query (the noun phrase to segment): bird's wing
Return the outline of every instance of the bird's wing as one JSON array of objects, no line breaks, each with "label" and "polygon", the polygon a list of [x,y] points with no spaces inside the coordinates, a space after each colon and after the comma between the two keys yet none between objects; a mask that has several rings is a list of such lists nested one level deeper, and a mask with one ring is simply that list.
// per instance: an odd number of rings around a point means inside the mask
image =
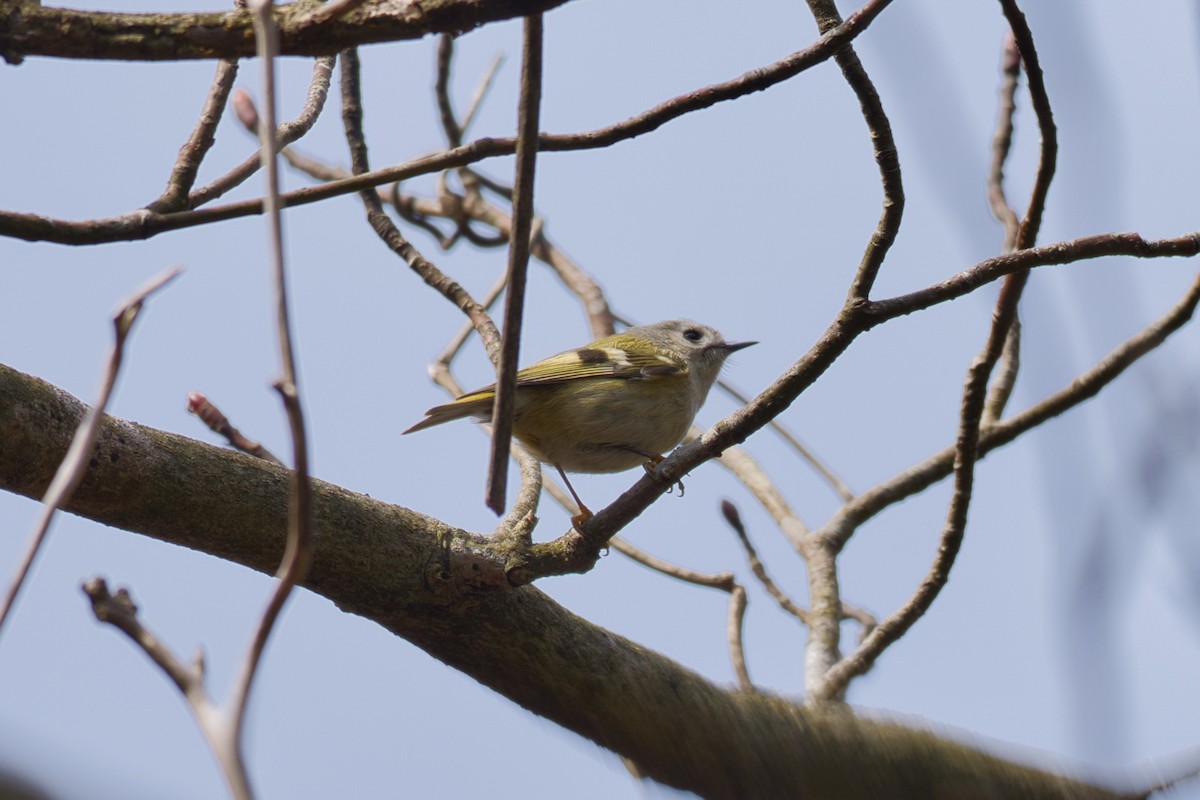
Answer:
[{"label": "bird's wing", "polygon": [[654,353],[635,353],[616,348],[600,347],[586,347],[557,354],[517,372],[517,386],[529,386],[559,383],[578,379],[599,378],[644,379],[686,374],[686,364],[662,354]]}]

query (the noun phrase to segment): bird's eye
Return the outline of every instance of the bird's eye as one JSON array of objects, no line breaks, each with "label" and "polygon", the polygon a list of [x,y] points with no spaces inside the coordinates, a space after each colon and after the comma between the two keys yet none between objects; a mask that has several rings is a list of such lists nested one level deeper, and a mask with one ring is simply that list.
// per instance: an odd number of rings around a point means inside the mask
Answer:
[{"label": "bird's eye", "polygon": [[688,328],[682,334],[685,339],[691,342],[699,342],[703,337],[702,333],[698,329],[692,328]]}]

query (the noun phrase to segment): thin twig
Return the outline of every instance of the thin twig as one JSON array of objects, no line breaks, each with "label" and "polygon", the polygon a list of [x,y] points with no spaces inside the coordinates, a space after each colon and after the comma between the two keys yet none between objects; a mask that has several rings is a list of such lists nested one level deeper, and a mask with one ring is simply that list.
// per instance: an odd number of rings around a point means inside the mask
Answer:
[{"label": "thin twig", "polygon": [[[1030,201],[1025,215],[1015,233],[1006,232],[1006,244],[1015,249],[1031,247],[1036,241],[1050,186],[1056,168],[1057,148],[1057,131],[1032,35],[1024,16],[1013,0],[1001,0],[1001,5],[1009,23],[1011,36],[1006,43],[1006,66],[1012,74],[1011,82],[1015,88],[1017,67],[1010,67],[1015,49],[1026,66],[1031,101],[1037,117],[1041,137],[1039,163]],[[1015,384],[1020,358],[1020,325],[1018,316],[1014,316],[1006,335],[1003,352],[1004,364],[995,381],[985,406],[985,420],[992,421],[1000,418]],[[995,147],[997,163],[992,166],[996,181],[1002,180],[1003,158],[1007,151],[1008,141],[998,141]],[[1011,98],[1008,98],[1008,129],[998,132],[997,139],[1011,139]]]},{"label": "thin twig", "polygon": [[[642,565],[665,576],[696,585],[716,589],[727,592],[732,592],[737,584],[734,573],[729,572],[705,573],[683,567],[647,553],[621,537],[614,537],[610,541],[612,548]],[[569,510],[573,507],[573,502],[565,492],[561,492],[565,507]]]},{"label": "thin twig", "polygon": [[[486,309],[504,287],[504,282],[497,284],[485,305],[478,304],[462,287],[439,270],[421,255],[384,213],[382,201],[375,189],[366,189],[361,194],[368,218],[377,235],[408,263],[410,267],[430,285],[457,305],[467,316],[473,329],[478,333],[490,358],[495,364],[499,359],[500,337]],[[346,136],[351,154],[352,171],[358,173],[369,170],[367,148],[362,127],[362,112],[359,76],[360,66],[356,51],[348,50],[342,54],[342,113]],[[512,454],[522,466],[523,484],[512,512],[502,522],[504,529],[521,541],[529,541],[534,523],[541,476],[539,465],[529,454],[517,448],[512,448]],[[462,392],[447,368],[450,355],[444,356],[447,367],[439,370],[437,361],[430,369],[431,377],[456,395]],[[467,339],[462,335],[457,346]]]},{"label": "thin twig", "polygon": [[754,689],[753,683],[750,677],[746,663],[744,641],[744,618],[748,603],[748,597],[744,588],[739,585],[735,585],[731,594],[727,624],[727,642],[730,652],[732,665],[740,688],[748,691]]},{"label": "thin twig", "polygon": [[1056,169],[1057,149],[1057,130],[1032,34],[1025,18],[1014,0],[1000,0],[1000,5],[1008,22],[1025,68],[1032,107],[1037,117],[1040,136],[1039,162],[1029,203],[1017,234],[1015,246],[1018,250],[1032,247],[1036,243],[1049,190]]},{"label": "thin twig", "polygon": [[[289,314],[280,201],[275,113],[276,104],[275,59],[278,52],[278,32],[274,21],[272,0],[248,0],[253,15],[259,56],[263,64],[264,106],[260,129],[261,157],[267,184],[268,225],[275,296],[276,326],[282,374],[273,384],[281,397],[288,419],[293,446],[292,486],[290,494],[287,543],[277,574],[278,582],[259,621],[229,697],[232,746],[240,756],[242,735],[249,696],[267,640],[291,592],[307,575],[311,562],[311,495],[307,441]],[[248,779],[243,776],[248,791]]]},{"label": "thin twig", "polygon": [[463,137],[463,130],[454,114],[449,88],[453,58],[455,35],[446,33],[439,36],[436,54],[435,81],[434,92],[441,124],[449,146],[453,148],[461,146]]},{"label": "thin twig", "polygon": [[[369,187],[361,187],[360,196],[366,209],[368,221],[382,241],[402,258],[419,277],[463,311],[479,334],[490,359],[495,363],[498,359],[501,338],[485,309],[459,284],[426,259],[403,235],[386,214],[377,191]],[[359,59],[355,50],[346,50],[341,55],[342,116],[347,140],[351,155],[351,171],[358,175],[369,171],[369,161],[362,126],[362,114]]]},{"label": "thin twig", "polygon": [[215,142],[215,131],[226,105],[238,72],[238,62],[234,60],[222,60],[217,63],[216,73],[196,124],[191,134],[180,150],[165,190],[159,198],[147,205],[148,209],[160,213],[180,210],[186,207],[188,194],[193,186],[204,157]]},{"label": "thin twig", "polygon": [[42,509],[16,573],[7,591],[0,612],[0,631],[9,616],[19,592],[46,537],[55,512],[67,503],[86,473],[101,421],[115,385],[123,361],[125,344],[135,322],[149,296],[175,278],[182,270],[178,267],[172,267],[149,281],[123,302],[113,316],[115,339],[108,359],[104,378],[96,400],[81,422],[61,463],[43,497]]},{"label": "thin twig", "polygon": [[860,626],[860,636],[859,643],[866,639],[876,627],[878,622],[874,615],[862,608],[843,603],[842,608],[842,618],[856,621]]},{"label": "thin twig", "polygon": [[[1001,85],[997,127],[993,139],[993,157],[988,180],[988,196],[992,213],[1002,225],[1004,232],[1001,252],[1008,253],[1016,249],[1021,221],[1007,198],[1004,184],[1005,166],[1011,148],[1021,63],[1020,55],[1013,32],[1009,29],[1004,41],[1002,67],[1003,80]],[[1014,389],[1020,366],[1020,316],[1013,321],[1006,340],[1000,367],[994,380],[985,406],[983,419],[985,423],[994,422],[1001,418]]]},{"label": "thin twig", "polygon": [[[777,484],[744,448],[735,447],[726,450],[717,461],[736,476],[756,498],[799,555],[807,557],[806,540],[810,530],[784,496]],[[693,427],[692,436],[699,435],[699,430]]]},{"label": "thin twig", "polygon": [[[320,181],[333,181],[346,179],[352,177],[351,172],[343,167],[326,163],[305,155],[292,146],[284,146],[285,143],[281,136],[279,154],[283,156],[290,166]],[[246,131],[258,142],[259,130],[259,118],[257,109],[251,96],[246,91],[234,92],[233,106],[238,120]],[[321,74],[324,79],[322,84],[326,93],[334,59],[331,58],[324,62],[318,62],[317,66],[321,68]],[[306,109],[312,104],[313,92],[317,75],[314,71],[314,82],[310,87],[310,104],[306,104]],[[246,161],[257,165],[259,155],[258,151]]]},{"label": "thin twig", "polygon": [[193,666],[188,666],[175,657],[161,640],[142,625],[137,617],[138,609],[127,590],[120,587],[115,595],[110,592],[105,579],[97,577],[84,583],[81,588],[88,597],[97,620],[114,626],[129,636],[175,684],[199,718],[202,714],[209,718],[215,710],[205,688],[203,660],[199,658]]},{"label": "thin twig", "polygon": [[509,453],[517,462],[522,477],[517,495],[512,506],[500,521],[493,534],[514,540],[525,546],[532,545],[532,532],[538,521],[536,515],[543,487],[544,477],[540,462],[531,453],[516,442],[511,442]]},{"label": "thin twig", "polygon": [[[510,241],[504,236],[487,237],[477,234],[470,223],[470,216],[466,210],[473,200],[479,200],[479,177],[465,166],[457,170],[463,184],[465,197],[454,194],[449,188],[445,171],[438,176],[438,205],[435,213],[452,220],[456,228],[445,235],[415,208],[411,198],[405,201],[399,193],[399,180],[393,186],[393,204],[403,218],[431,232],[438,240],[442,249],[449,249],[462,237],[480,247],[499,246]],[[477,89],[467,114],[461,124],[454,113],[450,90],[455,37],[451,34],[443,34],[439,39],[435,69],[435,82],[434,91],[440,120],[448,145],[452,148],[461,146],[466,127],[490,87],[499,59],[494,60],[490,69]],[[511,194],[508,205],[512,205]]]},{"label": "thin twig", "polygon": [[[673,563],[648,553],[619,536],[615,536],[608,541],[611,548],[640,564],[667,577],[696,585],[732,593],[736,585],[736,576],[731,572],[707,573],[690,569]],[[571,495],[555,481],[547,481],[545,487],[548,494],[569,514],[575,515],[580,510]]]},{"label": "thin twig", "polygon": [[721,502],[722,516],[737,535],[752,571],[764,588],[783,610],[795,617],[802,623],[808,625],[809,613],[792,600],[770,577],[750,540],[737,508],[732,502],[726,499]]},{"label": "thin twig", "polygon": [[[770,578],[749,538],[736,506],[728,500],[723,500],[721,506],[723,516],[738,536],[745,552],[752,570],[764,588],[785,612],[795,617],[803,624],[809,624],[809,612],[794,601]],[[840,618],[856,620],[861,628],[860,641],[870,634],[877,625],[876,619],[867,610],[842,602]]]},{"label": "thin twig", "polygon": [[[334,56],[321,56],[314,61],[312,76],[303,108],[295,118],[279,126],[276,136],[281,148],[303,137],[312,127],[324,107],[335,61]],[[197,209],[235,188],[255,173],[261,166],[261,151],[256,151],[236,167],[207,185],[189,194],[187,206],[192,209]],[[241,123],[257,133],[257,114],[250,96],[244,92],[238,91],[233,93],[233,105]],[[265,200],[256,200],[260,207],[259,213],[265,213]]]},{"label": "thin twig", "polygon": [[289,146],[283,149],[280,153],[291,167],[312,177],[322,181],[340,180],[349,176],[351,172],[340,166],[327,164],[301,152],[294,147]]},{"label": "thin twig", "polygon": [[1069,264],[1112,256],[1125,256],[1141,258],[1188,257],[1200,254],[1200,231],[1160,240],[1147,240],[1136,233],[1108,233],[1089,236],[1067,241],[1027,248],[985,259],[945,280],[910,293],[882,300],[871,301],[863,310],[863,314],[870,317],[872,326],[894,318],[916,312],[964,296],[997,279],[1023,270],[1046,266]]},{"label": "thin twig", "polygon": [[[451,392],[452,396],[457,396],[463,392],[456,382],[451,385],[443,384],[439,378],[442,374],[449,375],[451,364],[470,337],[477,329],[468,321],[460,329],[450,341],[444,350],[431,364],[429,368],[430,377],[437,383]],[[507,275],[502,275],[483,297],[482,306],[489,311],[506,287]]]},{"label": "thin twig", "polygon": [[196,392],[190,392],[188,398],[187,410],[198,417],[211,430],[226,439],[231,446],[240,451],[285,467],[282,461],[260,443],[244,436],[229,420],[224,413],[203,394]]},{"label": "thin twig", "polygon": [[[730,594],[726,633],[731,662],[740,687],[747,690],[754,688],[747,669],[744,645],[744,621],[748,600],[745,588],[736,582],[734,574],[729,572],[713,573],[703,573],[674,564],[644,552],[620,537],[614,537],[609,541],[612,548],[648,568],[668,577],[696,585],[719,589]],[[560,487],[554,486],[559,491],[555,496],[564,507],[570,509],[575,508],[573,500]]]},{"label": "thin twig", "polygon": [[990,425],[1001,418],[1014,390],[1020,367],[1021,335],[1021,324],[1018,316],[1013,321],[1007,335],[1002,353],[1001,361],[989,391],[983,414],[983,422]]},{"label": "thin twig", "polygon": [[510,240],[502,342],[492,412],[492,438],[485,503],[498,515],[504,512],[507,481],[507,470],[516,401],[516,385],[533,212],[533,201],[542,77],[542,51],[543,27],[541,13],[525,17],[522,73],[518,115],[518,141],[516,155],[513,208],[513,232]]},{"label": "thin twig", "polygon": [[1006,33],[1003,49],[1002,68],[1003,81],[1001,87],[997,125],[993,140],[993,156],[988,181],[988,192],[989,204],[993,214],[1003,227],[1004,235],[1001,252],[1008,253],[1015,249],[1020,220],[1008,200],[1004,186],[1005,165],[1011,149],[1016,103],[1015,99],[1021,70],[1020,54],[1011,30]]},{"label": "thin twig", "polygon": [[[827,465],[819,458],[785,425],[776,418],[768,424],[805,461],[822,477],[843,501],[851,501],[855,494],[844,481]],[[743,405],[750,402],[750,397],[727,381],[720,378],[716,385]]]},{"label": "thin twig", "polygon": [[[900,228],[905,202],[898,153],[889,120],[883,108],[881,99],[853,47],[848,43],[834,55],[844,78],[858,99],[863,117],[867,125],[883,190],[883,207],[875,230],[865,250],[849,291],[849,300],[860,302],[868,299],[879,271]],[[823,35],[845,24],[832,0],[808,0],[808,5]]]},{"label": "thin twig", "polygon": [[492,85],[494,79],[505,60],[503,53],[498,53],[493,59],[475,91],[459,126],[464,135],[468,130]]},{"label": "thin twig", "polygon": [[[417,199],[410,195],[404,195],[400,190],[401,182],[397,182],[391,186],[390,202],[402,219],[424,230],[436,239],[441,250],[448,250],[456,244],[460,236],[466,233],[470,226],[463,223],[461,215],[450,211],[446,215],[455,221],[456,229],[444,234],[437,225],[433,224]],[[437,205],[436,211],[440,211],[448,206],[449,202],[442,202]],[[444,174],[438,178],[439,187],[444,184]],[[447,192],[448,197],[458,197]]]}]

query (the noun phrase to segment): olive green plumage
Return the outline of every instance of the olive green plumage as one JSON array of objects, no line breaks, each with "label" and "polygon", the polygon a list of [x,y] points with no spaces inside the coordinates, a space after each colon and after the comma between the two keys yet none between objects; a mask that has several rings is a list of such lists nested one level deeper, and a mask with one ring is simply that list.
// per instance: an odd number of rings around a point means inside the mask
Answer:
[{"label": "olive green plumage", "polygon": [[[569,472],[602,473],[623,471],[650,461],[676,446],[684,437],[729,354],[754,342],[730,344],[715,329],[687,320],[675,320],[634,328],[552,356],[518,371],[513,435],[542,461]],[[491,419],[494,385],[462,395],[450,403],[431,408],[424,419],[404,432],[410,433],[462,417]]]}]

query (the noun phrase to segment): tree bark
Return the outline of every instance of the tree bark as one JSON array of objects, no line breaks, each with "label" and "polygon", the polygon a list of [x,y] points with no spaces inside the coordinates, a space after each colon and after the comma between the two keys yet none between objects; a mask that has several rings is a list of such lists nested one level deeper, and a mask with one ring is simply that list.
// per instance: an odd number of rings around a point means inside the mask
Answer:
[{"label": "tree bark", "polygon": [[[256,53],[251,13],[243,9],[220,13],[120,13],[45,7],[29,0],[0,0],[0,55],[9,63],[19,63],[25,56],[50,56],[63,58],[152,61],[250,57]],[[379,0],[365,4],[340,19],[316,23],[310,16],[323,5],[315,0],[299,0],[276,9],[281,55],[330,55],[349,47],[398,40],[418,39],[433,33],[464,33],[485,24],[549,10],[567,0],[421,0]]]},{"label": "tree bark", "polygon": [[[864,717],[843,706],[821,709],[801,706],[781,697],[722,688],[661,655],[578,617],[533,587],[507,588],[500,559],[487,553],[488,541],[417,513],[314,480],[314,561],[306,587],[334,601],[342,609],[372,620],[526,708],[633,760],[650,778],[709,797],[950,797],[1101,798],[1129,796],[992,756],[979,749],[908,725]],[[88,473],[68,508],[80,516],[232,560],[268,574],[274,572],[284,547],[288,484],[286,470],[265,461],[109,416],[105,418]],[[37,498],[48,484],[85,410],[84,403],[43,381],[0,365],[0,488]]]}]

